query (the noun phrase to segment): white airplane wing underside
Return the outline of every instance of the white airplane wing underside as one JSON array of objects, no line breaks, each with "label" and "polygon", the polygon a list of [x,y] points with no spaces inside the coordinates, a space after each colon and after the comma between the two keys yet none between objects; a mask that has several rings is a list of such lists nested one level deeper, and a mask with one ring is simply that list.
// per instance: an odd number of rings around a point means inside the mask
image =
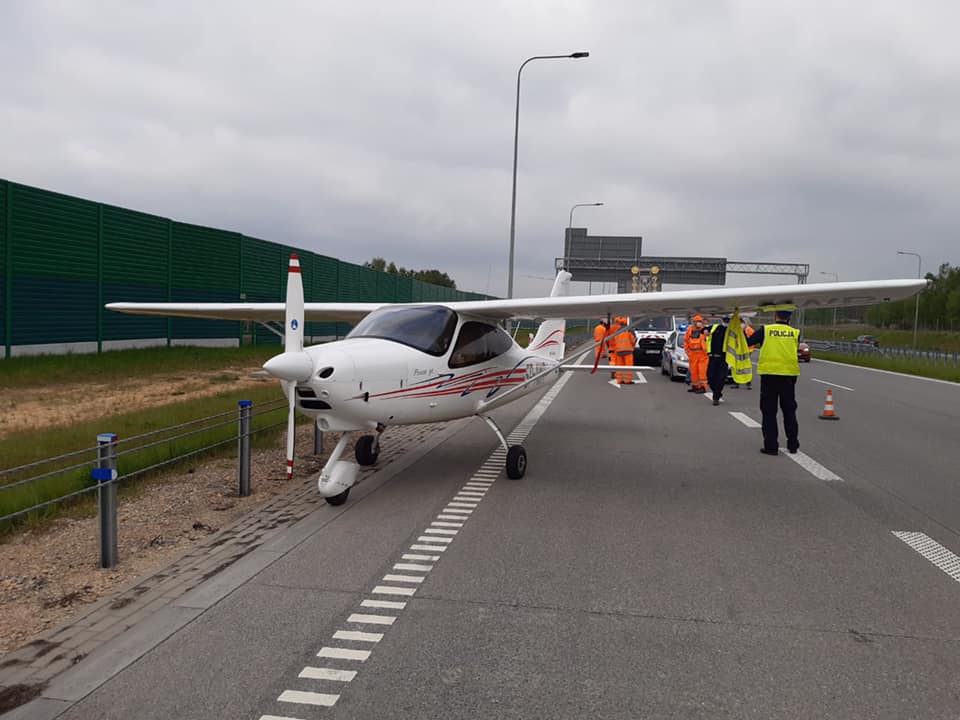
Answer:
[{"label": "white airplane wing underside", "polygon": [[[906,279],[755,287],[747,287],[581,296],[570,296],[451,302],[447,303],[413,303],[408,305],[444,305],[458,312],[498,320],[510,318],[557,319],[576,319],[623,315],[635,318],[646,316],[683,315],[694,313],[713,315],[735,310],[749,311],[772,306],[793,305],[803,309],[811,309],[869,305],[911,297],[926,287],[927,280]],[[284,321],[284,303],[119,303],[107,304],[108,309],[124,313],[234,320]],[[355,323],[371,312],[390,303],[304,303],[305,321],[338,321]]]}]

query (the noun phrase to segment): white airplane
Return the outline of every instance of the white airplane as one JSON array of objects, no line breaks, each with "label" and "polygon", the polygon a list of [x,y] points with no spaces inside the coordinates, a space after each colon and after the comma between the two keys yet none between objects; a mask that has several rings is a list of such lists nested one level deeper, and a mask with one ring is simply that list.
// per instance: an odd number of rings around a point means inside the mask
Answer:
[{"label": "white airplane", "polygon": [[[476,415],[486,421],[506,451],[506,474],[512,479],[522,478],[528,466],[523,446],[511,446],[488,412],[553,383],[564,370],[640,370],[634,367],[574,364],[564,359],[564,335],[566,319],[629,316],[637,323],[642,316],[699,314],[712,315],[786,305],[807,308],[854,306],[903,299],[925,288],[926,280],[893,280],[630,294],[565,296],[571,274],[559,272],[550,297],[435,303],[390,304],[378,303],[305,303],[299,261],[291,254],[285,303],[109,303],[106,308],[124,313],[285,323],[285,351],[264,363],[264,371],[280,380],[289,402],[287,445],[287,475],[292,476],[295,408],[312,417],[322,429],[343,433],[318,477],[318,491],[332,506],[344,503],[357,478],[359,465],[341,459],[352,431],[367,432],[354,445],[357,464],[374,465],[380,453],[380,436],[388,426],[440,422]],[[344,340],[304,348],[304,321],[344,321],[356,325]],[[524,350],[497,323],[517,317],[541,319],[538,332]]]}]

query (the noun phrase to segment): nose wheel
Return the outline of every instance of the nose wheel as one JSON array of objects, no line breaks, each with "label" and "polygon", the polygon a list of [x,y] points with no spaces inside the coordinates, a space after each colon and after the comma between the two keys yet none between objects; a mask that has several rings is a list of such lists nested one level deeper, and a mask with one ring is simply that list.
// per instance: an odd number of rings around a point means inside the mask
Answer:
[{"label": "nose wheel", "polygon": [[357,463],[361,466],[369,466],[375,464],[379,456],[380,447],[379,444],[379,437],[375,435],[364,435],[357,440],[355,447],[355,455]]}]

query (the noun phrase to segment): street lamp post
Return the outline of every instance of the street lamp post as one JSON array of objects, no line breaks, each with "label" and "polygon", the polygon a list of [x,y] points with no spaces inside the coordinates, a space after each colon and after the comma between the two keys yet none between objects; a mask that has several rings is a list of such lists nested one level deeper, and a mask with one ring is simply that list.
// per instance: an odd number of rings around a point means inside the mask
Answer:
[{"label": "street lamp post", "polygon": [[[917,342],[918,322],[919,310],[919,299],[920,295],[919,292],[916,296],[915,316],[913,342],[913,347],[915,351],[918,345]],[[922,259],[920,254],[912,252],[902,251],[897,251],[897,255],[908,255],[917,257],[918,261],[918,279],[921,278]]]},{"label": "street lamp post", "polygon": [[572,228],[572,221],[574,209],[580,207],[599,206],[603,206],[604,202],[596,202],[592,203],[579,203],[572,206],[570,210],[567,229],[567,240],[570,241]]},{"label": "street lamp post", "polygon": [[[836,340],[837,311],[837,307],[834,307],[833,312],[833,339]],[[834,282],[838,282],[839,278],[837,273],[821,271],[821,275],[832,275]]]},{"label": "street lamp post", "polygon": [[514,140],[512,194],[511,207],[510,238],[508,281],[508,298],[513,298],[514,257],[515,241],[515,222],[518,144],[519,116],[520,88],[521,73],[526,64],[534,60],[551,59],[576,59],[589,57],[589,52],[582,51],[564,55],[533,56],[524,61],[519,68],[517,76],[515,122],[515,133]]}]

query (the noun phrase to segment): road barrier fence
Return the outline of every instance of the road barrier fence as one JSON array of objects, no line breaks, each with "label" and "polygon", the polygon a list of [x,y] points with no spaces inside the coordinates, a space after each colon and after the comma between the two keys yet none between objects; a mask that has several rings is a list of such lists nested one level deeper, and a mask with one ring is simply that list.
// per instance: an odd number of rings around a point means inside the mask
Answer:
[{"label": "road barrier fence", "polygon": [[[0,516],[0,529],[8,528],[30,515],[97,492],[100,536],[100,565],[106,569],[118,563],[117,490],[121,483],[235,442],[238,449],[238,497],[250,495],[251,440],[255,435],[287,425],[286,420],[264,424],[255,420],[287,409],[287,399],[281,398],[254,406],[252,401],[243,400],[238,403],[238,410],[219,413],[123,439],[112,433],[99,433],[96,446],[47,458],[0,471],[0,507],[9,511]],[[316,454],[322,452],[323,444],[322,430],[314,423],[313,449]],[[202,446],[183,451],[182,442],[187,441],[194,445],[205,433],[213,437],[201,440]],[[18,497],[4,502],[4,495],[17,491]],[[158,454],[165,457],[155,462],[150,460]],[[235,432],[225,431],[232,426]],[[122,473],[124,464],[129,469]]]},{"label": "road barrier fence", "polygon": [[845,341],[815,340],[804,340],[811,349],[820,351],[851,355],[883,357],[893,359],[915,360],[923,363],[956,366],[960,365],[960,353],[939,351],[917,350],[906,348],[891,348],[877,347],[870,344]]}]

